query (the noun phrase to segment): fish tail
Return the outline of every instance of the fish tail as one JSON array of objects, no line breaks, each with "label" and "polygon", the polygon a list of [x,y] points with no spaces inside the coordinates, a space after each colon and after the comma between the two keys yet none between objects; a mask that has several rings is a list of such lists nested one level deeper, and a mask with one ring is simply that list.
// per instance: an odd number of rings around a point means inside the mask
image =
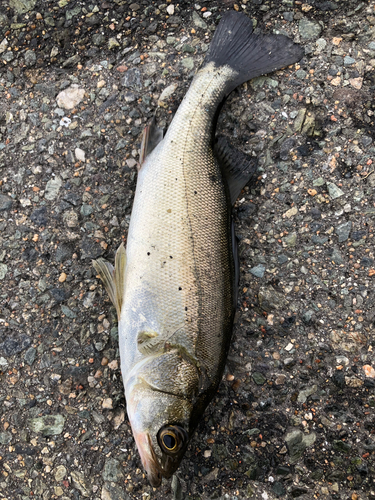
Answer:
[{"label": "fish tail", "polygon": [[251,79],[274,71],[299,61],[305,55],[302,47],[296,44],[289,38],[283,35],[258,35],[253,33],[252,20],[242,13],[231,11],[224,16],[217,28],[204,62],[204,66],[212,61],[216,67],[223,66],[230,66],[238,75],[228,83],[226,90],[227,95],[239,85]]}]

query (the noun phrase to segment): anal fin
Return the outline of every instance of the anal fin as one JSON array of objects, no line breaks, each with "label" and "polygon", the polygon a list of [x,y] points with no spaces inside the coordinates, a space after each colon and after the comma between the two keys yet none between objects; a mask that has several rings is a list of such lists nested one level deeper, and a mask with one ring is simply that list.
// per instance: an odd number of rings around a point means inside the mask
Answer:
[{"label": "anal fin", "polygon": [[257,169],[257,161],[235,148],[234,148],[226,138],[222,136],[217,139],[214,148],[214,153],[219,163],[228,185],[229,189],[231,203],[234,204],[244,186],[250,182],[255,176]]},{"label": "anal fin", "polygon": [[123,243],[122,243],[116,252],[115,261],[115,268],[107,261],[105,259],[101,258],[92,261],[93,266],[99,275],[112,302],[116,309],[118,318],[120,320],[125,283],[126,253]]}]

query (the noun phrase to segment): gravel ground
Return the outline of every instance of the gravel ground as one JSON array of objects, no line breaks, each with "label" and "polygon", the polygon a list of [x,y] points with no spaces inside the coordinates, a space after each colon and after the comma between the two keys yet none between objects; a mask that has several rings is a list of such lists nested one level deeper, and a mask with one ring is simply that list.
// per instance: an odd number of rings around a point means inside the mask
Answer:
[{"label": "gravel ground", "polygon": [[[50,499],[225,499],[324,498],[362,500],[375,497],[375,343],[374,171],[375,3],[352,0],[265,0],[178,2],[103,0],[0,0],[0,396],[0,498],[9,500]],[[263,32],[285,33],[304,46],[306,55],[298,65],[249,82],[232,93],[219,116],[218,130],[242,150],[259,158],[259,177],[255,186],[246,187],[236,206],[237,233],[240,239],[241,279],[238,314],[225,377],[196,434],[176,476],[155,491],[146,482],[127,419],[119,363],[115,312],[90,263],[100,255],[112,261],[117,248],[126,238],[136,180],[136,170],[142,130],[157,109],[158,123],[167,128],[207,49],[217,22],[227,8],[246,12]]]}]

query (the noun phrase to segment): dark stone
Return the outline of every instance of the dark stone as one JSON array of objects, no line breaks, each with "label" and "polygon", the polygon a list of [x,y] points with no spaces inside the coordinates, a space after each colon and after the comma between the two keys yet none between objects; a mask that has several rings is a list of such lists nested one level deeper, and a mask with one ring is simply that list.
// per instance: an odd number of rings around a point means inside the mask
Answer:
[{"label": "dark stone", "polygon": [[364,386],[368,388],[374,388],[375,386],[375,380],[370,378],[365,378],[364,382]]},{"label": "dark stone", "polygon": [[315,219],[320,219],[322,215],[322,213],[319,209],[314,207],[314,208],[311,209],[310,213],[312,218]]},{"label": "dark stone", "polygon": [[355,241],[358,241],[362,239],[367,233],[368,232],[361,230],[363,231],[352,231],[351,235],[351,239]]},{"label": "dark stone", "polygon": [[278,263],[281,265],[287,262],[288,261],[288,257],[282,254],[278,255]]},{"label": "dark stone", "polygon": [[291,490],[291,496],[294,498],[296,498],[306,494],[310,491],[309,490],[305,488],[300,487],[296,487]]},{"label": "dark stone", "polygon": [[364,461],[362,461],[360,465],[357,466],[357,469],[362,476],[367,475],[368,473],[368,466],[366,462]]},{"label": "dark stone", "polygon": [[78,203],[79,205],[81,200],[80,196],[73,192],[69,192],[63,196],[63,200],[69,203],[74,206],[78,206]]},{"label": "dark stone", "polygon": [[28,262],[31,262],[36,260],[39,254],[38,253],[33,247],[27,247],[21,256],[22,260],[24,260]]},{"label": "dark stone", "polygon": [[9,92],[13,98],[14,96],[15,98],[20,97],[21,94],[20,93],[18,89],[13,87],[9,89]]},{"label": "dark stone", "polygon": [[254,381],[257,385],[263,385],[266,381],[267,380],[262,373],[258,372],[254,372],[252,375],[252,377]]},{"label": "dark stone", "polygon": [[85,259],[87,258],[91,259],[95,259],[102,255],[104,253],[104,249],[98,244],[94,241],[90,239],[85,239],[82,241],[81,248],[81,259]]},{"label": "dark stone", "polygon": [[360,263],[362,266],[367,267],[372,267],[374,264],[374,259],[367,257],[363,257]]},{"label": "dark stone", "polygon": [[290,467],[284,465],[280,465],[276,470],[276,474],[279,475],[283,475],[283,476],[287,475],[291,472]]},{"label": "dark stone", "polygon": [[286,494],[286,490],[282,483],[278,481],[275,481],[272,486],[272,490],[276,497],[280,497],[285,495]]},{"label": "dark stone", "polygon": [[[106,40],[104,35],[100,33],[96,33],[98,34],[94,34],[92,38],[92,43],[96,46],[98,47],[104,45],[105,41]],[[92,57],[92,55],[89,56]]]},{"label": "dark stone", "polygon": [[24,356],[25,362],[30,366],[32,365],[35,359],[37,350],[33,347],[29,347],[25,353]]},{"label": "dark stone", "polygon": [[293,148],[296,142],[294,138],[289,138],[285,140],[281,146],[280,151],[280,158],[285,161],[289,159],[289,154],[290,152]]},{"label": "dark stone", "polygon": [[310,227],[313,232],[316,232],[324,225],[316,222],[312,222],[310,225]]},{"label": "dark stone", "polygon": [[302,320],[303,320],[305,324],[309,324],[313,318],[314,312],[310,310],[307,310],[302,316]]},{"label": "dark stone", "polygon": [[31,337],[25,334],[12,334],[7,337],[4,342],[0,343],[0,352],[4,354],[6,357],[15,355],[21,352],[26,349],[31,345],[32,341]]},{"label": "dark stone", "polygon": [[37,144],[37,152],[40,153],[47,149],[47,140],[43,138],[39,140]]},{"label": "dark stone", "polygon": [[11,209],[13,202],[13,200],[7,196],[2,194],[0,194],[0,211],[3,211]]},{"label": "dark stone", "polygon": [[352,224],[351,220],[347,222],[342,224],[338,226],[336,226],[335,231],[338,236],[338,240],[340,243],[346,241],[348,238],[351,230]]},{"label": "dark stone", "polygon": [[37,454],[37,450],[31,446],[25,445],[16,444],[15,447],[15,452],[20,455],[25,455],[32,456],[36,454]]},{"label": "dark stone", "polygon": [[53,98],[55,98],[59,90],[58,90],[57,86],[54,85],[50,83],[48,84],[40,84],[36,83],[34,88],[39,91],[48,95]]},{"label": "dark stone", "polygon": [[156,22],[151,23],[148,27],[147,30],[150,33],[155,33],[157,29],[158,25],[158,23]]},{"label": "dark stone", "polygon": [[167,24],[172,24],[172,25],[176,24],[177,25],[181,24],[182,20],[181,17],[177,16],[173,15],[175,16],[170,16],[167,21]]},{"label": "dark stone", "polygon": [[126,73],[122,81],[122,85],[127,88],[130,88],[136,90],[141,90],[142,88],[141,71],[136,68],[130,68]]},{"label": "dark stone", "polygon": [[62,302],[68,298],[68,295],[64,289],[56,288],[54,288],[49,291],[55,301],[59,303]]},{"label": "dark stone", "polygon": [[250,218],[256,211],[256,206],[253,202],[248,202],[248,203],[240,205],[240,206],[237,212],[237,215],[240,220],[245,220]]},{"label": "dark stone", "polygon": [[57,248],[56,250],[55,257],[56,262],[64,262],[72,257],[74,251],[72,245],[68,243],[60,243]]},{"label": "dark stone", "polygon": [[318,2],[316,5],[317,8],[322,11],[332,11],[337,9],[338,7],[339,6],[335,3],[331,1],[321,1],[323,2]]},{"label": "dark stone", "polygon": [[337,451],[341,451],[347,454],[348,453],[349,453],[352,448],[352,446],[350,443],[339,440],[335,440],[333,444],[333,448]]},{"label": "dark stone", "polygon": [[[102,113],[108,108],[114,104],[117,103],[118,99],[118,94],[116,91],[116,93],[112,95],[101,105],[99,109],[99,113]],[[131,71],[130,69],[129,71]]]},{"label": "dark stone", "polygon": [[296,316],[287,316],[282,324],[281,328],[284,329],[288,329],[293,326],[296,320]]},{"label": "dark stone", "polygon": [[89,370],[89,368],[84,366],[80,367],[70,366],[63,370],[63,379],[65,380],[68,378],[72,378],[73,384],[75,385],[79,385],[86,386],[87,384],[87,377]]},{"label": "dark stone", "polygon": [[66,156],[66,162],[71,165],[75,163],[75,158],[73,152],[70,150],[68,150]]},{"label": "dark stone", "polygon": [[100,159],[104,157],[105,155],[105,150],[103,146],[99,146],[96,150],[95,153],[95,157],[96,159]]},{"label": "dark stone", "polygon": [[31,221],[35,224],[39,226],[46,226],[48,221],[47,216],[47,210],[46,206],[42,206],[42,207],[35,209],[32,213],[30,217]]},{"label": "dark stone", "polygon": [[101,20],[101,18],[100,18],[94,14],[94,15],[88,18],[86,17],[84,22],[90,26],[96,26],[100,24]]},{"label": "dark stone", "polygon": [[311,237],[313,243],[317,245],[323,245],[328,241],[328,237],[321,237],[317,235],[313,235],[312,238]]}]

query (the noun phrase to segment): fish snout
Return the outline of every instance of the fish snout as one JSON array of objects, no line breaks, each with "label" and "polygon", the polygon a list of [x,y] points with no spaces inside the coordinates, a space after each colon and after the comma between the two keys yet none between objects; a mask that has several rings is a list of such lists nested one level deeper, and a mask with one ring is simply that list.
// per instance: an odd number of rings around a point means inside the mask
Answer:
[{"label": "fish snout", "polygon": [[145,469],[149,483],[154,487],[158,487],[161,485],[162,479],[165,475],[154,450],[150,435],[146,432],[141,432],[137,433],[133,431],[133,433],[144,469]]}]

